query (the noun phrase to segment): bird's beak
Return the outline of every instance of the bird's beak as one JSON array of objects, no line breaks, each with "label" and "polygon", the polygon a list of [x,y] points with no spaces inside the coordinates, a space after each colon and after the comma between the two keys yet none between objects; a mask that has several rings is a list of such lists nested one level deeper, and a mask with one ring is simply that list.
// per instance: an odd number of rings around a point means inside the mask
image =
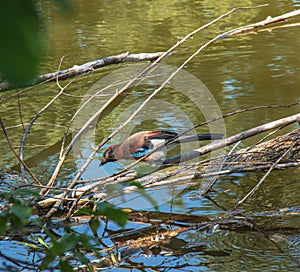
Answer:
[{"label": "bird's beak", "polygon": [[108,162],[104,159],[103,158],[99,165],[100,166],[102,166]]}]

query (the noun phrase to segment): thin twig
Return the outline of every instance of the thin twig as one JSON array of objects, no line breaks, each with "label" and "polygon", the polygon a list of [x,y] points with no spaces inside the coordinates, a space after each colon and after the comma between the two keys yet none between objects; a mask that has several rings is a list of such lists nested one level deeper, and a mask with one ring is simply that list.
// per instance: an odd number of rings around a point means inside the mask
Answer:
[{"label": "thin twig", "polygon": [[240,34],[246,32],[256,29],[259,27],[263,27],[267,25],[275,23],[300,15],[300,10],[294,10],[294,11],[280,15],[280,16],[273,17],[269,16],[264,20],[261,21],[247,26],[241,27],[235,30],[233,30],[228,33],[221,38],[233,37],[232,36]]},{"label": "thin twig", "polygon": [[[208,193],[214,185],[216,182],[219,176],[217,175],[211,175],[213,176],[206,175],[206,177],[212,177],[207,181],[204,180],[201,184],[200,193],[200,194],[204,195]],[[219,171],[217,171],[217,172],[221,172],[224,165],[224,164],[229,156],[231,156],[231,155],[240,143],[242,141],[238,141],[224,157],[223,159],[218,159],[223,161],[219,163],[218,166]],[[213,173],[217,173],[214,170]],[[209,174],[211,172],[209,172],[205,174]]]},{"label": "thin twig", "polygon": [[21,108],[20,95],[17,95],[18,105],[18,109],[19,113],[20,121],[22,125],[23,130],[25,130],[25,126],[24,125],[22,113]]},{"label": "thin twig", "polygon": [[[23,162],[23,152],[25,144],[25,141],[30,130],[34,123],[41,115],[45,110],[49,108],[56,99],[61,95],[63,90],[61,90],[51,101],[47,103],[47,105],[42,108],[33,118],[30,122],[25,131],[23,134],[21,141],[19,152],[20,152],[20,157]],[[25,181],[26,181],[26,176],[23,165],[21,162],[20,166],[22,175]],[[62,57],[59,66],[59,70],[63,59],[63,58]]]},{"label": "thin twig", "polygon": [[7,133],[3,122],[1,118],[0,117],[0,122],[2,130],[6,138],[8,144],[11,150],[20,163],[24,168],[30,175],[34,180],[34,181],[40,185],[41,185],[40,181],[37,178],[25,163],[17,153],[14,147],[9,138]]}]

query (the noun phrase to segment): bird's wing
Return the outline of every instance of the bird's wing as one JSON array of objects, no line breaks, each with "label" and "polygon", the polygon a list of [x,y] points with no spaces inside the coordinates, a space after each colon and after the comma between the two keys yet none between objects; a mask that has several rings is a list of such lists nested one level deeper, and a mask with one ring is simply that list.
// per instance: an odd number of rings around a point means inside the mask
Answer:
[{"label": "bird's wing", "polygon": [[145,131],[134,134],[130,138],[130,146],[131,156],[136,159],[137,159],[144,156],[149,153],[155,148],[162,145],[168,140],[172,139],[177,136],[177,134],[173,132],[167,131]]},{"label": "bird's wing", "polygon": [[146,137],[147,137],[152,140],[153,139],[160,139],[169,140],[174,138],[178,136],[178,134],[174,132],[168,131],[151,131],[146,133]]}]

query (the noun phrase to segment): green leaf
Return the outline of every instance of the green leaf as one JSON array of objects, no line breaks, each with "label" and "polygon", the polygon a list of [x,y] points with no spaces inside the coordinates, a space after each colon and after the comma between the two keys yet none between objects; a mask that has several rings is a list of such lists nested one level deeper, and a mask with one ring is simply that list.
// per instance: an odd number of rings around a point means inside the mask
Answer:
[{"label": "green leaf", "polygon": [[36,190],[31,189],[33,188],[26,188],[22,187],[24,188],[19,188],[11,192],[12,195],[17,197],[24,196],[27,198],[30,196],[38,198],[40,198],[39,192]]},{"label": "green leaf", "polygon": [[2,235],[7,229],[7,219],[6,217],[2,217],[1,215],[0,220],[0,235]]},{"label": "green leaf", "polygon": [[93,213],[93,209],[90,207],[84,207],[82,208],[81,208],[77,211],[76,211],[74,215],[76,216],[87,215],[92,215]]},{"label": "green leaf", "polygon": [[131,186],[135,186],[139,189],[144,189],[144,187],[141,183],[134,181],[133,181],[129,182],[130,187]]},{"label": "green leaf", "polygon": [[100,225],[100,223],[99,219],[96,218],[96,219],[91,220],[90,222],[90,226],[92,230],[92,231],[96,233]]},{"label": "green leaf", "polygon": [[47,249],[49,249],[49,247],[41,237],[39,236],[37,239],[39,243]]},{"label": "green leaf", "polygon": [[22,242],[17,242],[18,244],[23,245],[29,247],[33,249],[40,249],[40,247],[32,243]]},{"label": "green leaf", "polygon": [[65,252],[74,248],[77,243],[79,236],[80,235],[76,236],[75,233],[68,233],[66,234],[56,241],[54,241],[52,246],[50,249],[53,255],[64,255]]},{"label": "green leaf", "polygon": [[42,39],[41,22],[36,9],[34,0],[10,0],[8,1],[0,1],[0,36],[2,37],[0,45],[0,72],[4,77],[7,80],[15,84],[21,84],[30,80],[36,75],[38,65],[42,56],[43,48]]},{"label": "green leaf", "polygon": [[79,251],[78,250],[74,250],[73,252],[74,256],[76,256],[77,259],[82,263],[88,265],[89,263],[88,257],[87,259],[86,256]]},{"label": "green leaf", "polygon": [[98,203],[97,207],[97,211],[99,214],[107,216],[108,219],[113,221],[117,223],[118,225],[123,226],[125,225],[128,219],[128,212],[126,212],[118,208],[111,204],[106,202],[101,202],[103,203]]},{"label": "green leaf", "polygon": [[19,219],[22,224],[25,224],[29,218],[31,214],[31,208],[26,206],[20,205],[13,205],[11,209],[11,213],[14,215]]},{"label": "green leaf", "polygon": [[60,271],[68,272],[72,272],[74,271],[72,267],[69,263],[69,262],[62,260],[60,260],[59,265]]},{"label": "green leaf", "polygon": [[41,271],[47,270],[46,269],[50,263],[52,263],[56,257],[56,256],[51,254],[47,254],[42,260],[42,262],[40,266]]}]

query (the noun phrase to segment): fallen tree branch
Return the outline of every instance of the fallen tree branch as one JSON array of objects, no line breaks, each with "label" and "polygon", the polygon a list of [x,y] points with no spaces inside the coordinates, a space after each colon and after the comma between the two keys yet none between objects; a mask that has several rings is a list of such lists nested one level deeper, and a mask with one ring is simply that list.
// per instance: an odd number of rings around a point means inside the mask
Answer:
[{"label": "fallen tree branch", "polygon": [[267,131],[273,129],[287,125],[296,122],[300,122],[300,113],[284,118],[259,126],[250,129],[234,135],[227,138],[215,141],[207,145],[183,154],[169,158],[165,160],[164,164],[173,164],[180,163],[191,160],[213,151],[224,147],[230,145],[239,141],[253,136]]},{"label": "fallen tree branch", "polygon": [[[83,196],[90,192],[95,191],[95,188],[98,188],[105,185],[110,184],[122,182],[127,182],[135,179],[136,177],[136,173],[132,172],[133,173],[125,173],[122,175],[117,176],[113,177],[100,179],[100,180],[81,187],[76,189],[70,189],[66,190],[69,192],[69,197],[74,199],[77,200],[81,198]],[[53,205],[58,200],[67,200],[63,198],[65,194],[61,193],[61,194],[48,198],[37,203],[38,207],[44,209],[49,207]]]},{"label": "fallen tree branch", "polygon": [[241,27],[235,30],[229,32],[225,34],[222,38],[226,38],[230,37],[256,29],[260,27],[263,27],[267,25],[283,21],[290,18],[300,15],[300,10],[296,10],[291,12],[283,14],[279,16],[273,17],[269,16],[264,20],[261,21],[247,26]]},{"label": "fallen tree branch", "polygon": [[[70,78],[80,74],[85,74],[90,72],[94,70],[108,65],[117,64],[125,62],[150,61],[156,60],[158,58],[163,54],[163,52],[131,54],[128,52],[117,55],[102,58],[92,61],[79,65],[74,65],[73,67],[63,70],[55,72],[51,72],[43,75],[41,75],[36,78],[31,82],[21,87],[26,87],[36,85],[43,82],[49,82],[56,81],[56,79],[62,80]],[[8,90],[17,87],[14,85],[12,85],[7,82],[2,82],[0,85],[0,91]]]},{"label": "fallen tree branch", "polygon": [[[268,170],[274,163],[273,169],[284,169],[290,167],[296,167],[300,166],[300,129],[296,129],[288,133],[258,144],[249,148],[242,149],[230,155],[228,154],[222,155],[218,158],[203,161],[194,164],[194,167],[190,166],[192,173],[186,173],[186,166],[181,167],[178,169],[167,174],[163,173],[155,173],[156,177],[150,176],[148,178],[149,182],[142,182],[142,180],[137,180],[135,181],[140,182],[147,188],[177,183],[185,181],[207,177],[216,177],[220,175],[226,175],[236,173],[259,171]],[[217,165],[224,156],[227,160],[225,165],[227,169],[206,173],[206,166],[216,163]],[[276,160],[284,154],[287,150],[291,150],[285,156],[285,161],[275,164]]]}]

